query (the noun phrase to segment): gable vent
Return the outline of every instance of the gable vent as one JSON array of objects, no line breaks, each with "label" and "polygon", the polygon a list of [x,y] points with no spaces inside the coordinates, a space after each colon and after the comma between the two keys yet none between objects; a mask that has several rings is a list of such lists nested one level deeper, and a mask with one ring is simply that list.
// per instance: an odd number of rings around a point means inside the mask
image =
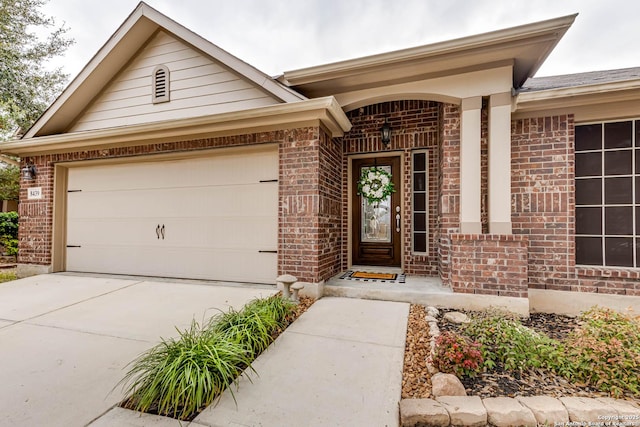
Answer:
[{"label": "gable vent", "polygon": [[170,100],[169,96],[170,92],[169,83],[170,83],[169,76],[169,72],[168,68],[164,65],[160,65],[155,68],[153,72],[152,79],[152,91],[153,89],[152,102],[157,103],[167,102]]}]

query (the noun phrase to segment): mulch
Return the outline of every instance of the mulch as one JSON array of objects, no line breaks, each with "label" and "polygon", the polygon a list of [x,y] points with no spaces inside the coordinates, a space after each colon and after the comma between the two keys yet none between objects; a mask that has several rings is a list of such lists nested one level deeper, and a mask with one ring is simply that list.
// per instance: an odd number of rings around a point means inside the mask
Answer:
[{"label": "mulch", "polygon": [[[468,395],[484,398],[503,396],[509,397],[546,395],[556,397],[568,396],[585,397],[608,397],[607,393],[600,392],[590,387],[573,384],[555,373],[544,370],[532,370],[521,373],[513,373],[502,370],[499,366],[494,370],[479,374],[473,378],[466,377],[460,378]],[[411,305],[405,350],[405,360],[403,378],[402,398],[431,398],[430,375],[426,367],[426,356],[429,351],[428,323],[424,319],[425,307],[417,305]],[[552,338],[561,340],[567,337],[579,324],[576,318],[553,314],[532,313],[529,318],[522,320],[523,325],[544,333]],[[442,314],[449,310],[442,310],[438,325],[441,331],[458,331],[459,326],[442,320]],[[420,344],[426,340],[426,354]],[[629,395],[629,399],[638,401]]]}]

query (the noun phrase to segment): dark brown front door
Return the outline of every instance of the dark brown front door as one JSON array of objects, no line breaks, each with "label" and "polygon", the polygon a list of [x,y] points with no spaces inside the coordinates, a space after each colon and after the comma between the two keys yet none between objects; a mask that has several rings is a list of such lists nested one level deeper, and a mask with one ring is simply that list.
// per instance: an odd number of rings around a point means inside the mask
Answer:
[{"label": "dark brown front door", "polygon": [[[399,266],[401,262],[401,243],[400,222],[401,214],[400,201],[402,193],[400,171],[400,157],[384,157],[380,158],[353,159],[352,178],[352,240],[353,244],[352,257],[352,265]],[[369,203],[367,199],[358,193],[358,184],[362,174],[374,168],[378,168],[391,174],[395,190],[387,199],[374,203]]]}]

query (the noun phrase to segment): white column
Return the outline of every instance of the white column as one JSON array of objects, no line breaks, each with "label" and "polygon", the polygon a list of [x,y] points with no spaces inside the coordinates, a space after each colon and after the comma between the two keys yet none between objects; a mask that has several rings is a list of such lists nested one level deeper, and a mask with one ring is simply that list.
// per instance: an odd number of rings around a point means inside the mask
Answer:
[{"label": "white column", "polygon": [[482,97],[473,97],[463,99],[461,107],[460,156],[460,232],[467,234],[482,234],[481,213],[481,119]]},{"label": "white column", "polygon": [[488,211],[489,233],[496,234],[512,234],[511,211],[511,93],[500,93],[491,95],[489,102],[488,147]]}]

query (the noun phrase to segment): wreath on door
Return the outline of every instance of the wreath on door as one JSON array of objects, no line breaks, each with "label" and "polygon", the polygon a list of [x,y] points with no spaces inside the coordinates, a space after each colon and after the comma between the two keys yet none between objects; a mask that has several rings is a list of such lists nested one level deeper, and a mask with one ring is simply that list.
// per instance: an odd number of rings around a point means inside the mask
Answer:
[{"label": "wreath on door", "polygon": [[371,204],[379,202],[385,199],[395,191],[394,185],[392,181],[392,175],[385,170],[374,167],[369,169],[364,169],[358,183],[358,195],[362,195]]}]

